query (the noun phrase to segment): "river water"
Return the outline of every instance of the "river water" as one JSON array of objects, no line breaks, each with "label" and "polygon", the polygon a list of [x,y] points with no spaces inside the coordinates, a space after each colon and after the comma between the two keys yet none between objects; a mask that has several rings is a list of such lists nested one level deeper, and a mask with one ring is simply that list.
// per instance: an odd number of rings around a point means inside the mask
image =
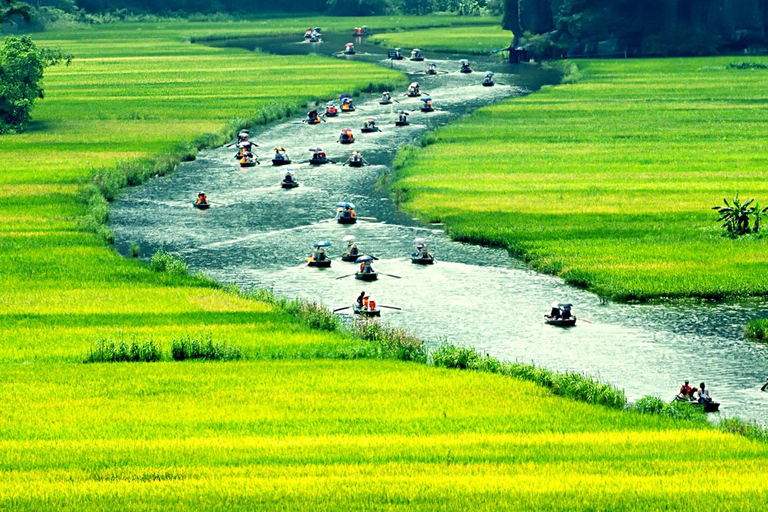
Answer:
[{"label": "river water", "polygon": [[[360,109],[312,127],[295,118],[255,131],[252,138],[258,144],[263,165],[241,171],[230,147],[201,152],[196,161],[181,165],[173,175],[150,180],[147,184],[127,190],[112,206],[111,221],[118,249],[125,254],[130,243],[139,243],[145,256],[160,246],[185,258],[193,270],[201,270],[215,279],[248,288],[266,287],[281,295],[320,301],[332,309],[350,305],[362,289],[375,295],[379,303],[399,307],[403,311],[385,310],[383,320],[435,343],[444,340],[469,345],[501,359],[529,362],[557,370],[573,370],[600,377],[624,389],[631,400],[649,394],[670,400],[685,377],[695,384],[707,382],[724,415],[734,415],[768,424],[768,394],[758,390],[768,373],[768,351],[765,346],[745,341],[741,332],[749,320],[768,315],[766,303],[707,305],[606,304],[593,294],[565,285],[561,279],[533,272],[502,250],[450,241],[439,225],[426,225],[398,211],[385,191],[377,191],[376,182],[389,171],[397,148],[417,140],[426,130],[447,123],[482,105],[529,93],[557,79],[553,74],[530,66],[512,66],[489,60],[474,63],[474,74],[459,74],[456,55],[426,55],[445,73],[434,76],[419,74],[427,64],[399,60],[393,66],[411,74],[433,98],[438,112],[418,113],[419,99],[394,96],[401,102],[394,107],[378,105],[378,95],[366,94],[356,100]],[[317,240],[331,241],[330,255],[337,256],[344,250],[343,236],[355,235],[363,252],[378,256],[375,268],[382,274],[377,282],[363,284],[349,276],[357,266],[335,259],[330,269],[309,268],[303,263]],[[313,52],[329,54],[342,49],[348,37],[327,35],[325,44],[298,43],[292,38],[226,41],[221,46],[259,47],[275,53],[294,54]],[[576,328],[560,329],[543,324],[541,318],[554,300],[574,303],[576,315],[593,323],[580,322]],[[270,147],[284,145],[295,164],[290,166],[301,186],[291,191],[278,186],[285,169],[270,166]],[[439,263],[426,267],[410,264],[413,238],[426,238]],[[362,220],[350,227],[332,221],[337,201],[353,202]],[[384,48],[358,43],[359,56],[341,58],[368,60],[389,66]],[[309,167],[309,147],[322,146],[338,164]],[[341,166],[353,149],[361,151],[371,165],[358,169]],[[194,210],[190,203],[199,190],[204,190],[214,205],[207,211]],[[395,109],[413,110],[410,127],[394,127]],[[358,132],[363,119],[375,115],[382,132],[370,134]],[[340,129],[353,128],[357,141],[349,147],[336,144]],[[485,69],[495,70],[498,86],[486,89],[480,85]]]}]

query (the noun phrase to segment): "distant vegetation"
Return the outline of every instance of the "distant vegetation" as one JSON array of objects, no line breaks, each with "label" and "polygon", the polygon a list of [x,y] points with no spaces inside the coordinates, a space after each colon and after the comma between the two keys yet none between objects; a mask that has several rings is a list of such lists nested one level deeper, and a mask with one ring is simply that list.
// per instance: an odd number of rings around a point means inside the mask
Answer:
[{"label": "distant vegetation", "polygon": [[675,56],[680,55],[710,55],[723,50],[763,52],[768,44],[768,0],[742,0],[730,2],[713,0],[505,0],[506,11],[504,26],[522,37],[522,43],[538,57],[557,58],[564,56],[600,55],[604,56],[643,55]]},{"label": "distant vegetation", "polygon": [[[768,141],[768,119],[764,114],[768,74],[729,71],[727,57],[665,60],[579,61],[581,79],[574,85],[547,87],[539,93],[481,109],[471,116],[438,131],[431,145],[408,156],[395,177],[394,194],[401,198],[405,209],[429,221],[442,220],[453,238],[504,246],[540,271],[556,274],[574,284],[618,300],[693,297],[721,299],[731,296],[768,294],[768,239],[760,237],[723,238],[709,207],[741,191],[757,198],[768,195],[767,164],[764,148]],[[750,231],[754,229],[755,213],[750,213]],[[767,64],[766,58],[755,58],[754,63]]]}]

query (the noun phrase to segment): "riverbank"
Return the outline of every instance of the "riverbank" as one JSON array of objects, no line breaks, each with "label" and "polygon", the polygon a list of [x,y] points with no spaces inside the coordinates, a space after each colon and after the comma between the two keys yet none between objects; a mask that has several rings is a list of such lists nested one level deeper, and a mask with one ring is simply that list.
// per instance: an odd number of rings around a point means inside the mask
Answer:
[{"label": "riverbank", "polygon": [[[736,195],[768,202],[764,151],[768,121],[763,112],[768,72],[758,69],[728,69],[739,57],[708,58],[607,61],[578,61],[580,80],[574,84],[546,88],[537,94],[481,109],[466,119],[438,131],[424,150],[405,152],[392,189],[406,211],[426,220],[444,222],[452,238],[504,247],[529,262],[535,270],[561,276],[568,282],[617,301],[692,297],[717,300],[768,293],[768,275],[763,270],[768,262],[767,239],[753,236],[735,240],[723,237],[711,208]],[[755,62],[768,62],[765,58],[749,58]]]},{"label": "riverbank", "polygon": [[[252,509],[255,501],[264,509],[381,508],[437,509],[500,508],[527,510],[604,506],[616,510],[656,510],[661,503],[671,508],[719,510],[738,500],[743,507],[762,506],[761,470],[768,458],[766,445],[653,416],[643,416],[565,400],[525,381],[489,374],[443,370],[397,361],[334,361],[355,350],[360,341],[333,332],[309,329],[301,320],[270,303],[237,296],[204,279],[153,271],[146,265],[117,256],[98,236],[82,230],[79,221],[88,211],[77,194],[91,167],[103,168],[127,158],[149,159],[171,154],[185,141],[205,140],[241,115],[262,119],[294,109],[307,100],[374,83],[398,84],[401,76],[377,68],[309,57],[296,59],[182,44],[181,33],[154,37],[148,26],[128,27],[44,35],[76,54],[72,68],[53,68],[47,76],[47,98],[35,108],[35,123],[30,133],[0,138],[3,190],[1,270],[3,274],[0,390],[2,454],[0,507],[16,510],[147,509],[181,510]],[[244,361],[82,364],[94,340],[121,335],[155,341],[166,349],[174,338],[210,335],[213,340],[242,348]],[[706,470],[713,484],[699,493],[676,493],[679,481]],[[323,71],[313,87],[286,78],[286,69],[302,77],[306,68]],[[291,100],[275,108],[272,98],[280,93]],[[172,170],[168,160],[154,171]]]}]

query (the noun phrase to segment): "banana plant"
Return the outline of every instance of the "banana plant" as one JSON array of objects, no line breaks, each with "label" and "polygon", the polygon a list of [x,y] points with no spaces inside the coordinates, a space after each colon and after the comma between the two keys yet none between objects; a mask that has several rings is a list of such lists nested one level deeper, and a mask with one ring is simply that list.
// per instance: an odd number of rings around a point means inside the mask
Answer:
[{"label": "banana plant", "polygon": [[[724,202],[725,206],[716,206],[711,208],[717,211],[719,215],[718,221],[730,236],[740,236],[751,232],[750,225],[750,218],[757,209],[751,205],[755,200],[751,199],[742,203],[737,195],[730,203],[725,197]],[[758,221],[758,230],[759,228],[759,219]]]},{"label": "banana plant", "polygon": [[752,231],[754,233],[758,233],[761,227],[761,222],[765,215],[768,211],[768,207],[760,208],[758,201],[755,205],[753,214],[754,218],[754,223]]}]

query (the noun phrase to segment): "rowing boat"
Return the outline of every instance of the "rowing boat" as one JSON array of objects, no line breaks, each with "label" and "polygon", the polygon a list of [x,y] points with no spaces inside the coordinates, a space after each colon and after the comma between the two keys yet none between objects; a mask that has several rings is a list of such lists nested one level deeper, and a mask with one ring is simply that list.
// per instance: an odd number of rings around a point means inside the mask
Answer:
[{"label": "rowing boat", "polygon": [[374,281],[378,279],[378,273],[376,272],[365,272],[367,273],[360,272],[356,272],[355,274],[355,278],[359,280],[366,281]]},{"label": "rowing boat", "polygon": [[201,203],[193,202],[193,206],[198,209],[203,210],[207,209],[211,206],[210,205],[209,203]]},{"label": "rowing boat", "polygon": [[381,317],[381,311],[377,309],[372,310],[363,308],[356,304],[353,307],[353,313],[359,315],[370,317]]},{"label": "rowing boat", "polygon": [[318,261],[312,260],[307,263],[309,267],[324,268],[329,268],[331,265],[331,260],[329,259],[324,259],[326,260]]},{"label": "rowing boat", "polygon": [[353,160],[349,162],[349,166],[352,167],[361,167],[363,166],[363,162],[361,161],[357,161]]},{"label": "rowing boat", "polygon": [[282,181],[281,183],[281,187],[285,189],[290,189],[295,188],[299,186],[299,185],[296,181],[288,182]]},{"label": "rowing boat", "polygon": [[290,159],[272,159],[272,162],[274,166],[279,166],[292,164]]},{"label": "rowing boat", "polygon": [[423,258],[413,257],[411,259],[412,263],[417,264],[426,265],[430,265],[435,263],[434,257],[429,257]]},{"label": "rowing boat", "polygon": [[342,254],[341,259],[342,261],[347,262],[356,262],[357,258],[359,258],[361,254],[350,255],[352,254],[344,253],[346,254]]},{"label": "rowing boat", "polygon": [[566,319],[558,318],[554,318],[548,315],[545,315],[545,324],[560,327],[571,327],[575,326],[577,321],[576,317],[570,317]]}]

